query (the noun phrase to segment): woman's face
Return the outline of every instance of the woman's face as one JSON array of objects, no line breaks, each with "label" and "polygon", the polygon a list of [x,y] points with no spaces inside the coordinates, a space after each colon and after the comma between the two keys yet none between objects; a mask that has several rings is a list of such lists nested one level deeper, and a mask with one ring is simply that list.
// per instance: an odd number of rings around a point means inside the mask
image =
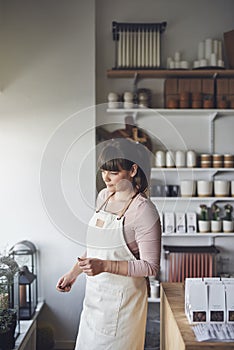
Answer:
[{"label": "woman's face", "polygon": [[107,188],[110,192],[124,191],[128,190],[132,190],[132,182],[134,174],[135,176],[135,171],[136,170],[132,169],[129,171],[121,169],[122,170],[117,171],[113,171],[103,170],[102,168],[101,172],[103,181],[104,181]]}]

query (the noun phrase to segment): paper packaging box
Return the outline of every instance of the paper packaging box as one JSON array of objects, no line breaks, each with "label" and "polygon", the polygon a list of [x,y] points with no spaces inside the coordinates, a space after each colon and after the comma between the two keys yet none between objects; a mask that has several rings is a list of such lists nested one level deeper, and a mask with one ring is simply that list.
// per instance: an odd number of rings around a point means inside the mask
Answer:
[{"label": "paper packaging box", "polygon": [[221,283],[220,277],[205,277],[204,276],[203,281],[208,284],[209,282],[209,284],[214,283]]},{"label": "paper packaging box", "polygon": [[164,227],[165,233],[174,233],[175,231],[175,222],[174,213],[172,212],[165,212],[164,215]]},{"label": "paper packaging box", "polygon": [[227,284],[229,285],[225,285],[226,297],[226,305],[227,319],[227,323],[233,323],[234,325],[234,284]]},{"label": "paper packaging box", "polygon": [[221,277],[221,279],[222,283],[227,284],[234,284],[234,278],[229,277],[231,278],[225,277]]},{"label": "paper packaging box", "polygon": [[207,286],[204,282],[200,282],[196,281],[193,286],[192,283],[189,288],[188,299],[187,298],[188,306],[188,310],[186,314],[188,319],[189,323],[203,323],[207,322],[208,316],[208,299]]},{"label": "paper packaging box", "polygon": [[212,283],[208,285],[208,294],[209,306],[208,304],[209,314],[208,321],[212,323],[222,323],[226,321],[226,316],[225,295],[225,288],[224,284],[220,283],[220,284],[216,283]]},{"label": "paper packaging box", "polygon": [[186,228],[185,213],[183,212],[179,212],[177,213],[176,214],[176,232],[179,233],[184,233],[186,232]]},{"label": "paper packaging box", "polygon": [[196,212],[187,212],[186,216],[187,222],[187,233],[196,233],[197,231],[197,219]]},{"label": "paper packaging box", "polygon": [[195,283],[197,282],[201,283],[202,282],[202,278],[186,278],[185,281],[185,313],[189,312],[188,311],[188,307],[189,293],[190,286],[194,287]]},{"label": "paper packaging box", "polygon": [[176,232],[179,233],[185,233],[186,231],[185,214],[185,213],[180,212],[182,213],[176,213]]}]

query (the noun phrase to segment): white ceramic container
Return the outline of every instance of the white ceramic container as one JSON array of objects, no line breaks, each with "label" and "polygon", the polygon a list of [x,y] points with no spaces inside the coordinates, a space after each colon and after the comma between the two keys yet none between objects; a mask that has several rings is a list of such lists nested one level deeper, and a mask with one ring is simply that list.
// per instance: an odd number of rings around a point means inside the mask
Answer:
[{"label": "white ceramic container", "polygon": [[192,180],[182,180],[180,183],[180,192],[182,197],[190,197],[195,196],[196,192],[196,181]]},{"label": "white ceramic container", "polygon": [[214,183],[214,195],[217,197],[225,197],[229,196],[230,185],[230,181],[226,180],[215,180]]},{"label": "white ceramic container", "polygon": [[197,195],[200,197],[211,197],[213,192],[213,182],[211,181],[202,180],[198,180],[197,183]]},{"label": "white ceramic container", "polygon": [[199,220],[198,223],[199,232],[201,233],[205,233],[210,232],[210,229],[211,225],[210,221],[207,221]]},{"label": "white ceramic container", "polygon": [[164,151],[160,150],[156,152],[155,157],[155,163],[156,167],[165,167],[166,165],[166,155]]}]

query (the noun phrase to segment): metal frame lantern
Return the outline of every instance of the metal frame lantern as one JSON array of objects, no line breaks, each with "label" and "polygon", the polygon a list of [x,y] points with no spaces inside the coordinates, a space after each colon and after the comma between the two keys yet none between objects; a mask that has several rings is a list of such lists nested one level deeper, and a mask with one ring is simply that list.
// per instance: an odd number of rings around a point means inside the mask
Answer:
[{"label": "metal frame lantern", "polygon": [[19,275],[19,286],[20,308],[20,319],[23,320],[27,320],[31,319],[35,312],[37,304],[37,280],[36,275],[29,271],[28,266],[24,266],[20,268]]},{"label": "metal frame lantern", "polygon": [[27,320],[31,319],[35,311],[37,305],[38,299],[38,291],[36,269],[37,271],[37,250],[35,246],[31,241],[24,240],[15,244],[10,250],[10,254],[15,260],[18,263],[20,271],[19,272],[19,299],[20,301],[19,316],[21,320]]}]

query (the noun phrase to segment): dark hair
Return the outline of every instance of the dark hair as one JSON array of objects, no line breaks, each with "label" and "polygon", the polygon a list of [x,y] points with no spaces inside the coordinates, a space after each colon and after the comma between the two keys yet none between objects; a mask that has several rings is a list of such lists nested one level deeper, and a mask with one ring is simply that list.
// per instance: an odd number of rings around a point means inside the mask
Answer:
[{"label": "dark hair", "polygon": [[139,192],[145,192],[149,186],[150,172],[150,152],[146,147],[139,143],[137,143],[128,139],[117,138],[110,141],[106,142],[103,149],[102,149],[97,162],[98,166],[101,170],[113,171],[117,171],[124,170],[130,171],[134,163],[138,166],[137,172],[133,179],[133,187]]}]

